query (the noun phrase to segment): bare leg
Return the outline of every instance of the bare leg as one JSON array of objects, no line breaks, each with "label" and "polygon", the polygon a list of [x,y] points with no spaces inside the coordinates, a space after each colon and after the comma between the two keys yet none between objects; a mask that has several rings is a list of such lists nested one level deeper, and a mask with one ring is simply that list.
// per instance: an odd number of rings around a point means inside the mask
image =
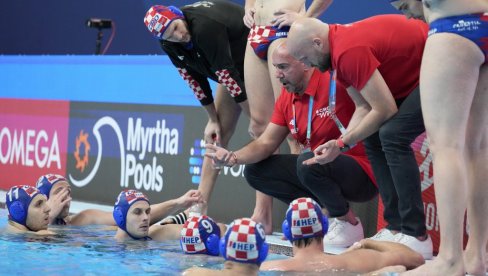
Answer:
[{"label": "bare leg", "polygon": [[464,262],[467,273],[474,275],[485,275],[486,271],[486,266],[485,262],[486,254],[486,247],[488,236],[488,221],[485,216],[488,212],[488,190],[487,186],[488,174],[487,166],[488,162],[488,110],[487,106],[488,100],[488,65],[485,64],[481,69],[477,88],[474,97],[469,119],[466,145],[468,174],[469,178],[468,189],[468,220],[470,227],[470,234],[464,257]]},{"label": "bare leg", "polygon": [[[229,94],[224,86],[218,85],[217,87],[215,103],[221,129],[221,138],[220,142],[223,147],[227,147],[228,143],[234,132],[240,115],[241,109],[235,102]],[[206,202],[208,203],[218,175],[220,171],[213,168],[211,159],[205,157],[203,163],[202,167],[201,180],[198,188]],[[202,214],[207,214],[207,205],[202,206]]]},{"label": "bare leg", "polygon": [[420,82],[422,108],[427,134],[430,140],[430,148],[433,154],[435,191],[437,204],[441,235],[439,254],[434,260],[406,274],[415,275],[463,275],[465,271],[462,255],[463,219],[467,201],[466,191],[468,186],[466,155],[465,150],[466,139],[472,137],[466,137],[469,114],[478,80],[479,68],[484,59],[478,47],[470,41],[454,34],[440,33],[428,38],[423,57]]}]

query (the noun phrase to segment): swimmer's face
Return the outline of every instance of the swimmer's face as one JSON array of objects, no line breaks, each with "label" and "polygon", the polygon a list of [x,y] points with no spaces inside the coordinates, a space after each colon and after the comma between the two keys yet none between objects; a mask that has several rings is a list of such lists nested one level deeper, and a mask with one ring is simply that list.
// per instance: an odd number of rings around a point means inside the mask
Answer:
[{"label": "swimmer's face", "polygon": [[142,238],[148,236],[149,225],[150,219],[150,211],[151,211],[149,203],[145,201],[141,200],[136,202],[132,205],[128,211],[127,216],[126,228],[128,233],[137,238]]},{"label": "swimmer's face", "polygon": [[39,194],[32,199],[28,209],[28,213],[26,223],[27,227],[33,231],[46,230],[48,226],[49,222],[49,215],[50,209],[47,203],[47,199],[45,195]]},{"label": "swimmer's face", "polygon": [[306,88],[305,79],[305,73],[308,69],[305,65],[289,55],[280,53],[278,51],[274,51],[272,57],[273,64],[276,70],[276,76],[282,84],[289,92],[302,94]]},{"label": "swimmer's face", "polygon": [[175,19],[177,20],[172,21],[168,27],[164,32],[163,36],[163,40],[169,41],[172,42],[182,42],[186,43],[190,42],[191,38],[191,36],[189,32],[187,24],[184,20],[180,19]]},{"label": "swimmer's face", "polygon": [[425,21],[422,2],[417,0],[400,0],[392,2],[391,1],[392,6],[403,13],[408,18],[412,18],[419,19]]},{"label": "swimmer's face", "polygon": [[[69,197],[71,197],[71,189],[69,184],[65,181],[59,181],[54,184],[50,192],[49,198],[52,199],[53,197],[54,196],[59,194],[66,190],[68,192],[66,196],[64,196],[62,200],[64,200]],[[68,202],[60,213],[58,217],[62,219],[67,217],[69,215],[70,203],[71,202]]]}]

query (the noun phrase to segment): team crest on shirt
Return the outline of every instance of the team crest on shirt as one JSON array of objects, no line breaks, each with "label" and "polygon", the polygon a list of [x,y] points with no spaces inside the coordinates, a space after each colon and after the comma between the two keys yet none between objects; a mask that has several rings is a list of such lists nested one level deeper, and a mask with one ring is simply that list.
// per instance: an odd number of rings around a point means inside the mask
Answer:
[{"label": "team crest on shirt", "polygon": [[321,118],[328,117],[326,116],[331,116],[331,113],[329,108],[328,106],[326,107],[321,108],[317,110],[316,111],[316,116],[320,117]]},{"label": "team crest on shirt", "polygon": [[291,119],[289,123],[289,125],[292,127],[290,128],[291,134],[297,134],[298,130],[298,128],[296,128],[295,120],[293,119]]}]

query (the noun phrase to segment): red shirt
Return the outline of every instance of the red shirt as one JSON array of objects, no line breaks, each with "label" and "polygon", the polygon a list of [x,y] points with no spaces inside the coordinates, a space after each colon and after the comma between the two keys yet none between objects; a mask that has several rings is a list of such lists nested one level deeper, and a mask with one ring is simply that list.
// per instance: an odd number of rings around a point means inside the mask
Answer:
[{"label": "red shirt", "polygon": [[332,67],[337,70],[337,80],[341,82],[347,87],[351,86],[358,90],[362,90],[376,69],[380,72],[395,99],[405,98],[418,86],[421,61],[428,30],[428,25],[422,21],[414,19],[408,19],[402,15],[380,15],[350,24],[340,25],[336,24],[330,25],[329,38],[330,52]]},{"label": "red shirt", "polygon": [[[333,120],[330,116],[329,103],[329,86],[330,76],[328,72],[322,74],[319,70],[315,69],[303,95],[299,95],[294,93],[289,92],[283,87],[280,95],[277,100],[271,120],[272,123],[289,128],[292,135],[296,141],[303,145],[306,144],[306,136],[308,120],[309,101],[312,96],[313,100],[310,145],[312,150],[332,139],[336,139],[341,135],[340,131]],[[337,83],[336,102],[336,115],[346,128],[356,107],[343,87]],[[362,143],[358,143],[357,145],[347,152],[343,153],[354,158],[375,184],[373,172]],[[295,131],[294,123],[293,104],[295,107],[295,111],[297,123],[297,134]]]}]

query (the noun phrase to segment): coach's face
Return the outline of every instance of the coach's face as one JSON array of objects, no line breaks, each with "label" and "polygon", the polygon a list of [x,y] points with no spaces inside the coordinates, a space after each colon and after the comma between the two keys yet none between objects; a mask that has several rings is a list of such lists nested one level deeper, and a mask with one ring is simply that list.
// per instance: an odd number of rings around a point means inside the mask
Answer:
[{"label": "coach's face", "polygon": [[169,41],[172,42],[182,42],[186,43],[190,42],[191,38],[190,31],[189,33],[187,22],[182,19],[177,19],[173,21],[172,21],[168,27],[164,32],[163,36],[163,40]]}]

